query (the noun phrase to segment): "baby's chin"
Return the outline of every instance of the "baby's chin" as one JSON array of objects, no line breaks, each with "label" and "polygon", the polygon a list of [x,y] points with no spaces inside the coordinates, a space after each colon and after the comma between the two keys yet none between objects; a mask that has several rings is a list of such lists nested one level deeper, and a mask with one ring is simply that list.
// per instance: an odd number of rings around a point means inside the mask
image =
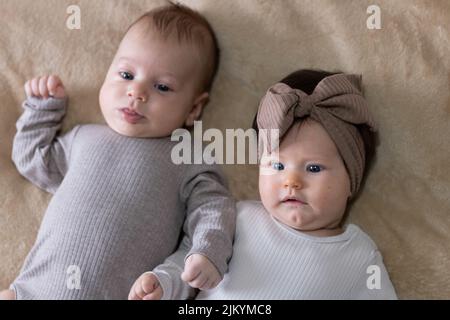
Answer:
[{"label": "baby's chin", "polygon": [[121,123],[117,123],[117,122],[113,120],[108,120],[106,117],[105,121],[108,127],[115,132],[121,135],[129,137],[143,138],[147,138],[150,137],[145,134],[142,130],[136,126],[134,127]]},{"label": "baby's chin", "polygon": [[112,130],[121,135],[129,137],[142,138],[150,138],[146,136],[141,134],[142,133],[135,132],[135,130],[129,130],[121,128],[119,128],[115,126],[109,126]]},{"label": "baby's chin", "polygon": [[274,218],[286,225],[290,227],[299,231],[303,231],[308,224],[312,223],[311,216],[307,214],[303,208],[285,207],[275,207],[277,208],[272,208],[269,212]]},{"label": "baby's chin", "polygon": [[158,138],[158,136],[144,131],[137,128],[135,128],[127,126],[108,125],[112,130],[121,135],[129,137],[140,138]]},{"label": "baby's chin", "polygon": [[128,125],[124,123],[120,123],[118,124],[114,122],[108,123],[110,122],[106,121],[108,127],[117,133],[124,136],[138,138],[163,138],[169,136],[166,134],[160,134],[156,132],[153,132],[147,128],[141,125],[137,124],[132,125]]}]

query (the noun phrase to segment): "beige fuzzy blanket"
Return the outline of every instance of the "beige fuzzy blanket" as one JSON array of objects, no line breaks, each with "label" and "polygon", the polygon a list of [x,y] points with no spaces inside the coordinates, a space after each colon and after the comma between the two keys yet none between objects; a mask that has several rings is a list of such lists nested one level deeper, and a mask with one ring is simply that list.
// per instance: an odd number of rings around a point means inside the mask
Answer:
[{"label": "beige fuzzy blanket", "polygon": [[[362,196],[353,208],[351,220],[362,227],[378,244],[395,287],[400,298],[450,298],[450,43],[450,2],[446,0],[416,1],[375,1],[380,9],[381,29],[368,29],[367,23],[374,11],[366,12],[372,0],[253,0],[237,1],[187,0],[182,2],[202,12],[210,21],[216,31],[222,50],[222,61],[210,103],[204,115],[204,128],[249,128],[259,100],[267,87],[298,68],[317,68],[362,73],[366,96],[380,127],[380,143],[377,160]],[[39,74],[58,73],[63,80],[70,96],[69,112],[64,121],[64,131],[77,124],[103,121],[97,102],[99,88],[125,28],[146,10],[159,5],[165,1],[75,0],[0,0],[0,288],[6,288],[17,274],[34,240],[50,197],[20,176],[10,159],[16,121],[21,113],[21,103],[24,98],[23,83]],[[257,198],[257,167],[226,165],[225,169],[235,196],[239,199]],[[66,25],[68,7],[74,3],[81,9],[81,29],[69,29]]]}]

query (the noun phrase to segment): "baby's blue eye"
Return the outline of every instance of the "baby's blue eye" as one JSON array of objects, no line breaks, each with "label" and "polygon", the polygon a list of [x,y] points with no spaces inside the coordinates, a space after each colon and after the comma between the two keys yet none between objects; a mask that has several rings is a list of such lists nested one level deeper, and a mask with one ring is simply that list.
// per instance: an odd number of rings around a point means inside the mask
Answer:
[{"label": "baby's blue eye", "polygon": [[122,78],[126,80],[132,80],[134,79],[133,75],[128,72],[121,72],[119,73]]},{"label": "baby's blue eye", "polygon": [[170,88],[168,86],[161,84],[157,84],[156,83],[155,88],[158,90],[162,92],[166,92],[170,91]]},{"label": "baby's blue eye", "polygon": [[319,165],[308,165],[307,167],[307,171],[311,172],[312,173],[317,173],[321,171],[322,169],[323,168]]},{"label": "baby's blue eye", "polygon": [[284,170],[284,165],[282,163],[278,162],[274,162],[272,165],[272,168],[279,171]]}]

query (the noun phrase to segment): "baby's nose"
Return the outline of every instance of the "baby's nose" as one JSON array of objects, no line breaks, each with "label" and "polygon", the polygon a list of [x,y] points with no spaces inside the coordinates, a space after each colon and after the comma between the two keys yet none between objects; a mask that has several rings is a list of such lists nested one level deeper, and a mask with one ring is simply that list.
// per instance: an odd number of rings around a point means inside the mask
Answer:
[{"label": "baby's nose", "polygon": [[127,94],[128,97],[131,98],[138,100],[142,102],[146,102],[148,100],[148,96],[145,90],[141,89],[138,87],[130,87],[132,86],[128,87]]},{"label": "baby's nose", "polygon": [[290,174],[285,177],[284,184],[283,184],[285,188],[294,189],[300,189],[302,186],[302,184],[298,175],[294,174]]}]

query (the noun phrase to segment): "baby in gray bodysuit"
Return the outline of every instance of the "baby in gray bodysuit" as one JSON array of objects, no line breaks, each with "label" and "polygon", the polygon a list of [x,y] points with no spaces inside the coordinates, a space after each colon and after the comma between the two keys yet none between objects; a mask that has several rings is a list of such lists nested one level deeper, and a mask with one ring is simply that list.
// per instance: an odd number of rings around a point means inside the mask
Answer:
[{"label": "baby in gray bodysuit", "polygon": [[[13,160],[19,172],[38,187],[54,194],[45,215],[35,243],[18,276],[7,290],[0,292],[0,298],[25,299],[127,299],[167,298],[183,295],[179,292],[163,292],[152,285],[181,272],[182,278],[191,288],[184,286],[178,290],[210,289],[221,281],[231,255],[235,221],[235,204],[226,187],[226,183],[218,167],[213,165],[175,165],[171,160],[171,150],[175,144],[169,136],[175,129],[192,126],[209,100],[209,91],[217,69],[219,52],[214,34],[208,22],[198,13],[179,5],[169,5],[146,13],[129,27],[120,45],[107,74],[99,95],[100,108],[108,125],[80,125],[60,136],[61,121],[65,114],[67,97],[61,80],[55,75],[34,78],[25,84],[27,99],[23,104],[24,112],[18,121],[13,147]],[[188,240],[189,253],[181,256],[177,250],[183,231]],[[180,262],[184,270],[176,269]]]}]

